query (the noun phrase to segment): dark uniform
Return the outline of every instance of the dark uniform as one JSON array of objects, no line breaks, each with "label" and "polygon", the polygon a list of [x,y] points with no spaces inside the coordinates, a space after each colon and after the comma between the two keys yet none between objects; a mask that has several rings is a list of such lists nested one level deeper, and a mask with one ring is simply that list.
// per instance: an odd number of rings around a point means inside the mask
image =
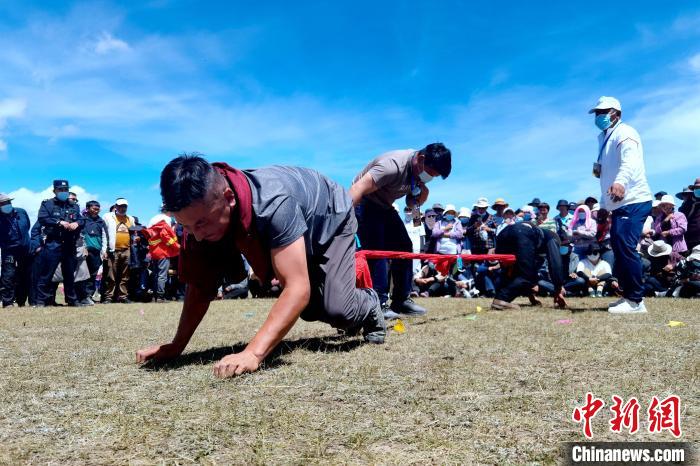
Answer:
[{"label": "dark uniform", "polygon": [[[43,228],[46,237],[44,246],[39,256],[39,272],[36,306],[48,305],[52,296],[52,278],[59,264],[61,265],[62,271],[66,304],[71,305],[78,305],[78,300],[75,289],[74,278],[77,264],[76,251],[76,242],[84,225],[84,220],[77,205],[72,205],[57,198],[43,200],[39,210],[38,221]],[[63,221],[70,223],[76,223],[80,226],[72,232],[59,225]],[[68,182],[64,180],[54,180],[54,189],[61,188],[68,188]]]},{"label": "dark uniform", "polygon": [[526,222],[522,222],[505,227],[497,236],[496,254],[513,254],[517,257],[513,269],[504,279],[504,282],[495,295],[495,299],[507,302],[511,302],[521,294],[528,294],[534,285],[538,284],[538,272],[544,261],[547,259],[551,278],[556,290],[561,289],[564,281],[563,270],[561,265],[560,242],[558,236],[550,231],[541,229]]},{"label": "dark uniform", "polygon": [[12,208],[10,213],[0,213],[0,245],[2,264],[2,268],[0,276],[0,293],[3,307],[10,306],[15,302],[21,306],[26,302],[29,291],[29,282],[30,270],[28,262],[29,256],[29,232],[30,222],[26,210],[19,208]]}]

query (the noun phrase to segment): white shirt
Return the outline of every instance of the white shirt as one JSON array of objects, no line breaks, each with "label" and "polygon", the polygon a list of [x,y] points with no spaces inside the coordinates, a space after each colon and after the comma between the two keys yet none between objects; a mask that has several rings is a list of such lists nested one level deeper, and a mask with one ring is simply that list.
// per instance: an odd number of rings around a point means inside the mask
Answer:
[{"label": "white shirt", "polygon": [[609,263],[601,259],[594,265],[588,258],[584,258],[578,263],[576,271],[585,273],[589,277],[599,277],[605,274],[613,274]]},{"label": "white shirt", "polygon": [[[646,178],[641,138],[635,129],[625,123],[619,122],[616,125],[599,134],[598,139],[599,151],[606,138],[612,133],[603,150],[600,162],[601,166],[600,184],[601,188],[601,208],[611,211],[626,205],[650,201],[652,200],[652,193]],[[624,198],[619,202],[613,202],[607,192],[613,183],[618,183],[625,188]]]},{"label": "white shirt", "polygon": [[414,226],[412,221],[409,223],[405,223],[405,226],[410,239],[411,239],[413,249],[413,253],[419,253],[421,246],[421,237],[425,236],[425,229],[423,225]]}]

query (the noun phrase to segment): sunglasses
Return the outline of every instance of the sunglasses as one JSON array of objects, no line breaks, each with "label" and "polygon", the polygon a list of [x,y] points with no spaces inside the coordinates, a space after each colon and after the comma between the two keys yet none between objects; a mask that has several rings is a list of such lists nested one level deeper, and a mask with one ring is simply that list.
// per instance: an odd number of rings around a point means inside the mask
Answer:
[{"label": "sunglasses", "polygon": [[427,215],[426,218],[436,218],[436,215]]}]

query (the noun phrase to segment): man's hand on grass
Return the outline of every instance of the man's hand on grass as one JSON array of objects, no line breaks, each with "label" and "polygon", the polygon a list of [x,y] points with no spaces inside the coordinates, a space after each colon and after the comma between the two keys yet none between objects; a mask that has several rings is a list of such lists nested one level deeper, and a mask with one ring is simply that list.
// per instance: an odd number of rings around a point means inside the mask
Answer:
[{"label": "man's hand on grass", "polygon": [[262,360],[252,352],[247,350],[242,351],[242,352],[226,356],[214,365],[213,373],[216,377],[223,378],[231,377],[235,375],[239,375],[257,370]]},{"label": "man's hand on grass", "polygon": [[136,352],[137,363],[144,363],[151,360],[158,361],[163,361],[174,358],[180,355],[184,349],[181,346],[171,343],[161,345],[157,345],[141,349]]},{"label": "man's hand on grass", "polygon": [[555,306],[562,309],[567,308],[568,305],[565,298],[565,291],[562,287],[558,292],[555,293],[554,298],[553,297]]}]

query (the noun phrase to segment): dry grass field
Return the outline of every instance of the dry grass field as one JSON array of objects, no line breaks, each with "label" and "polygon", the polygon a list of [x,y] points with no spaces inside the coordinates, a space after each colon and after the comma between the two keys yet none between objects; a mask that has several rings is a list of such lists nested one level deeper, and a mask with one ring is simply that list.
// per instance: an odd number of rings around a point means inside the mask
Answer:
[{"label": "dry grass field", "polygon": [[[405,320],[405,333],[391,331],[385,346],[364,345],[359,337],[344,338],[325,325],[299,322],[260,372],[221,381],[212,376],[212,364],[227,353],[240,350],[264,319],[271,300],[216,301],[183,356],[166,366],[136,366],[133,352],[142,346],[170,340],[179,316],[179,303],[114,305],[80,309],[13,309],[0,312],[0,463],[5,464],[365,464],[557,464],[562,442],[583,440],[581,426],[571,421],[571,413],[589,390],[607,402],[593,422],[595,440],[672,440],[670,433],[647,434],[645,420],[636,435],[610,433],[608,426],[611,395],[639,398],[643,415],[652,396],[680,395],[682,402],[683,440],[697,442],[700,436],[699,343],[700,301],[649,299],[647,316],[613,316],[601,311],[604,299],[574,299],[572,311],[525,307],[519,312],[487,312],[488,300],[436,299],[420,301],[430,309],[429,318]],[[684,321],[685,327],[667,327],[668,320]]]}]

